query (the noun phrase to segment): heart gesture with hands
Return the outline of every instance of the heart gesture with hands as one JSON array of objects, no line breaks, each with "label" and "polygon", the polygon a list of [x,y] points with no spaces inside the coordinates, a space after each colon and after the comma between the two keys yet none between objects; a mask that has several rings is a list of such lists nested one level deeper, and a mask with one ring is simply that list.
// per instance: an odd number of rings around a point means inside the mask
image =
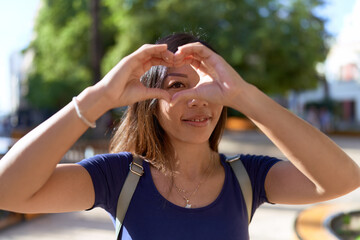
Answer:
[{"label": "heart gesture with hands", "polygon": [[[218,104],[231,107],[242,88],[247,84],[231,66],[220,56],[199,42],[182,45],[175,54],[169,51],[166,44],[157,44],[153,45],[149,44],[144,45],[137,50],[120,61],[98,84],[105,89],[105,93],[111,108],[130,105],[137,102],[153,98],[163,99],[171,104],[175,104],[182,99],[201,99]],[[166,90],[157,88],[149,88],[143,85],[139,80],[151,67],[156,65],[160,65],[177,68],[186,65],[190,65],[196,71],[200,78],[199,82],[195,87],[177,92],[172,97]]]},{"label": "heart gesture with hands", "polygon": [[167,44],[155,45],[146,44],[131,54],[125,57],[98,83],[105,91],[105,95],[112,106],[108,108],[113,108],[130,105],[137,102],[153,98],[159,98],[170,102],[170,95],[164,90],[156,88],[146,88],[140,81],[141,76],[153,66],[160,65],[171,67],[173,66],[173,60],[174,56],[173,53],[167,50]]},{"label": "heart gesture with hands", "polygon": [[172,105],[177,103],[178,101],[186,99],[203,99],[210,102],[227,106],[232,107],[237,97],[241,93],[241,89],[245,87],[247,84],[235,70],[220,56],[199,42],[192,43],[181,46],[175,54],[174,59],[174,67],[178,67],[186,64],[190,64],[200,77],[200,80],[196,87],[181,91],[173,95],[171,102]]}]

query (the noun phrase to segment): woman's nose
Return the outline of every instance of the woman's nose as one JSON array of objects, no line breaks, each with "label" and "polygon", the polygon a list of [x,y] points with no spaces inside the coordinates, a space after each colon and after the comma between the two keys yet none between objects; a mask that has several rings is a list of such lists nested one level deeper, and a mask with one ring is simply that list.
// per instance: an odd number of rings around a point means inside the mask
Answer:
[{"label": "woman's nose", "polygon": [[188,107],[203,107],[208,106],[208,102],[204,100],[200,99],[192,99],[188,100]]}]

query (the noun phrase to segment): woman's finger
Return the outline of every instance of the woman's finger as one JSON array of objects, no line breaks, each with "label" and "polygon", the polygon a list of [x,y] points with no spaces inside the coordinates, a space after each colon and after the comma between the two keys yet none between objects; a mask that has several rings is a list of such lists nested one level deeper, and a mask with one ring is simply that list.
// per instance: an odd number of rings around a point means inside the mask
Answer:
[{"label": "woman's finger", "polygon": [[156,88],[146,88],[145,93],[140,101],[146,100],[149,99],[154,99],[154,98],[158,99],[162,99],[168,102],[172,101],[171,100],[171,95],[166,91],[162,89]]},{"label": "woman's finger", "polygon": [[176,51],[175,56],[180,53],[186,55],[196,55],[201,58],[208,58],[211,54],[215,53],[213,51],[208,48],[204,45],[199,42],[194,42],[196,43],[190,43],[179,47],[177,53]]},{"label": "woman's finger", "polygon": [[192,43],[184,45],[178,48],[178,50],[175,54],[174,59],[174,63],[175,65],[179,64],[184,61],[185,61],[189,58],[195,59],[199,61],[203,61],[208,62],[209,60],[211,64],[215,64],[215,60],[213,58],[218,55],[202,44],[198,42],[196,43]]},{"label": "woman's finger", "polygon": [[150,58],[149,60],[143,63],[143,67],[144,73],[149,70],[152,66],[156,66],[161,65],[168,67],[172,67],[173,65],[173,64],[168,62],[161,58]]},{"label": "woman's finger", "polygon": [[168,50],[166,44],[152,44],[154,45],[149,44],[145,44],[136,51],[134,53],[134,57],[141,61],[141,62],[145,62],[149,60],[151,58],[160,58],[164,60],[164,62],[171,63],[174,61],[173,53]]},{"label": "woman's finger", "polygon": [[162,59],[166,60],[165,61],[165,62],[170,63],[172,64],[174,60],[174,53],[168,50],[160,53],[162,54],[161,55]]},{"label": "woman's finger", "polygon": [[134,74],[139,77],[147,71],[153,66],[161,65],[169,67],[173,67],[173,61],[174,57],[173,53],[167,50],[167,44],[157,45],[145,44],[137,50],[128,56],[123,59],[122,63],[120,63],[120,67],[113,71],[117,71],[121,68],[124,68],[124,73],[130,74]]},{"label": "woman's finger", "polygon": [[170,106],[176,105],[179,102],[184,100],[195,99],[199,98],[196,88],[192,88],[192,89],[183,90],[176,93],[171,97]]},{"label": "woman's finger", "polygon": [[193,60],[188,64],[198,73],[199,76],[203,77],[207,75],[211,77],[213,80],[218,79],[218,75],[214,68],[211,66],[210,66],[203,61],[199,61],[195,59],[191,59]]}]

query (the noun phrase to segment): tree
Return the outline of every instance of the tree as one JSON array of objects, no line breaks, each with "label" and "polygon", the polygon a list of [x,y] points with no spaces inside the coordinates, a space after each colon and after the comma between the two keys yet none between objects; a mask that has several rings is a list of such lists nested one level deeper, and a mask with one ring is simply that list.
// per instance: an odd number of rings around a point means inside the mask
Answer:
[{"label": "tree", "polygon": [[[326,55],[324,21],[313,13],[314,9],[322,5],[322,0],[217,0],[198,1],[188,0],[102,0],[100,6],[100,23],[101,47],[103,54],[101,64],[101,72],[102,76],[114,66],[119,60],[145,43],[154,43],[158,38],[174,32],[192,31],[201,35],[248,81],[254,84],[267,93],[285,93],[290,89],[300,90],[315,87],[317,82],[316,64],[324,60]],[[87,0],[62,1],[46,0],[37,20],[36,29],[37,36],[32,45],[36,53],[34,71],[29,80],[30,84],[29,98],[35,106],[59,108],[85,87],[91,84],[91,69],[89,52],[91,19]],[[42,94],[38,94],[39,88]]]},{"label": "tree", "polygon": [[100,69],[101,59],[101,42],[99,28],[100,21],[99,16],[100,4],[100,0],[91,0],[90,5],[92,22],[91,27],[91,39],[90,37],[91,46],[90,50],[91,56],[91,66],[93,71],[93,75],[92,82],[93,84],[97,83],[100,79],[101,75]]},{"label": "tree", "polygon": [[[50,109],[55,110],[60,108],[70,101],[72,97],[76,95],[86,87],[93,83],[93,73],[98,74],[96,70],[96,62],[103,56],[99,56],[99,51],[95,51],[95,56],[91,54],[91,42],[100,42],[91,35],[92,21],[89,2],[85,0],[63,1],[49,0],[44,0],[36,20],[35,29],[36,37],[31,44],[30,48],[35,51],[35,55],[33,69],[28,79],[29,85],[29,91],[27,97],[32,106],[42,109]],[[108,19],[110,16],[106,7],[100,7],[98,10],[103,21],[100,26],[92,31],[93,32],[99,31],[102,38],[101,46],[97,47],[106,51],[108,47],[114,44],[115,28]],[[91,60],[95,58],[95,65]],[[97,75],[98,81],[101,76]]]},{"label": "tree", "polygon": [[181,0],[107,0],[106,4],[112,10],[119,33],[116,44],[111,51],[107,53],[103,66],[104,71],[109,70],[118,60],[146,42],[153,42],[158,38],[173,32],[201,29],[200,34],[206,33],[208,40],[233,67],[248,81],[254,84],[267,93],[285,93],[290,89],[298,90],[315,87],[317,83],[315,64],[324,60],[326,52],[324,41],[326,34],[322,20],[314,14],[313,10],[323,4],[321,0],[294,0],[290,1],[272,0],[254,0],[250,1],[226,0],[211,0],[203,1]]}]

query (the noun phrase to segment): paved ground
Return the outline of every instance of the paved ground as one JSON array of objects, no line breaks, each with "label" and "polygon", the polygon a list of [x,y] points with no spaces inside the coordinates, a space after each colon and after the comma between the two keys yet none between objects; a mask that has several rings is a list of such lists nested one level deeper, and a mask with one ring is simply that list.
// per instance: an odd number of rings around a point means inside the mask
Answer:
[{"label": "paved ground", "polygon": [[55,214],[47,214],[36,218],[5,229],[0,232],[0,240],[54,240],[58,239],[65,240],[113,240],[115,235],[111,220],[105,212],[100,209],[95,209],[88,212],[79,212]]},{"label": "paved ground", "polygon": [[[98,239],[109,240],[114,238],[113,226],[108,215],[98,208],[89,212],[81,212],[57,214],[48,214],[27,222],[22,223],[4,230],[0,231],[0,239],[9,240],[29,240],[58,239],[85,240]],[[250,235],[252,240],[289,240],[293,238],[293,230],[294,222],[298,213],[310,205],[297,206],[275,205],[266,204],[261,207],[257,211],[250,226]],[[235,154],[240,152],[272,155],[277,157],[284,158],[280,151],[277,150],[271,142],[258,132],[251,131],[249,132],[226,132],[220,146],[220,151],[229,154]],[[338,143],[360,166],[360,137],[356,138],[352,137],[334,137],[333,140]],[[331,201],[337,203],[343,203],[354,204],[360,201],[360,189],[358,189],[347,196]]]}]

